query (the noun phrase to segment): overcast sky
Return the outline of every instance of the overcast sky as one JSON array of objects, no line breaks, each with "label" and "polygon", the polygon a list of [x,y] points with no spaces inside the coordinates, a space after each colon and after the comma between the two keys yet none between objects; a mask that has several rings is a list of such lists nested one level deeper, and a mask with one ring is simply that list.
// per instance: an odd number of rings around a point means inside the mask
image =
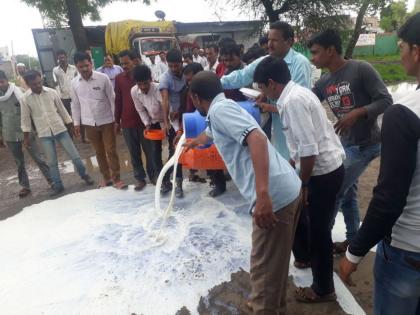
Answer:
[{"label": "overcast sky", "polygon": [[[101,12],[102,21],[98,22],[84,21],[84,25],[104,25],[112,21],[117,21],[127,19],[156,20],[154,13],[157,10],[163,10],[166,14],[166,19],[184,22],[216,21],[220,20],[250,20],[252,17],[231,8],[221,7],[227,2],[224,0],[214,0],[221,5],[210,6],[205,0],[152,0],[152,6],[144,6],[141,1],[129,3],[115,2],[105,8]],[[9,46],[9,53],[12,39],[15,54],[28,54],[36,56],[36,51],[32,36],[31,29],[36,28],[43,28],[42,19],[37,9],[29,7],[19,0],[0,0],[1,7],[0,14],[0,47]],[[409,0],[409,7],[412,8],[415,0]]]}]

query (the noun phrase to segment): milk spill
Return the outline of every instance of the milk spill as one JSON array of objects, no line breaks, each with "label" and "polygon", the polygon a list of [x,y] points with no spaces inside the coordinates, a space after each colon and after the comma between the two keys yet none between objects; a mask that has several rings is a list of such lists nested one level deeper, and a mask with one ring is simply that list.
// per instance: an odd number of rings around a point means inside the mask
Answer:
[{"label": "milk spill", "polygon": [[[154,205],[154,187],[148,185],[142,193],[135,192],[132,185],[128,191],[121,191],[109,188],[72,194],[25,208],[21,213],[0,223],[0,296],[1,314],[117,314],[172,315],[184,305],[196,315],[200,296],[206,296],[210,288],[230,279],[230,274],[241,269],[249,270],[249,259],[251,243],[251,219],[247,213],[247,204],[232,184],[228,185],[228,192],[216,200],[207,196],[210,189],[207,185],[184,182],[185,199],[175,201],[175,206],[163,226],[167,241],[156,248],[157,241],[149,236],[158,232],[163,221],[162,213],[156,211]],[[336,275],[334,279],[340,305],[348,314],[365,314]],[[302,272],[291,267],[290,272],[298,286],[312,281],[310,271]],[[334,231],[335,238],[344,236],[344,222],[340,213]]]}]

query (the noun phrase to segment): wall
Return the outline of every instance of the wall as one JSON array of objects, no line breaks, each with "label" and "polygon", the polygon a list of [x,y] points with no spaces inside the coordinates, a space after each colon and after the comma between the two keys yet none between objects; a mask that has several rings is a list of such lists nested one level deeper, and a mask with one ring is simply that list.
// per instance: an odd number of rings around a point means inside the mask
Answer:
[{"label": "wall", "polygon": [[353,55],[356,56],[377,56],[394,55],[398,53],[398,38],[396,34],[392,33],[386,34],[376,34],[375,46],[369,46],[355,47]]}]

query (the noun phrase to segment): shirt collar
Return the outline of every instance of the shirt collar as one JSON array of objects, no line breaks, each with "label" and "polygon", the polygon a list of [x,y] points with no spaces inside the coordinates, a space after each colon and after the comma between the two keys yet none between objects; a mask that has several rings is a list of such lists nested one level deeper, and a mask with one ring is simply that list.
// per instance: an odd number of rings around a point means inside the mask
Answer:
[{"label": "shirt collar", "polygon": [[284,88],[282,93],[276,103],[278,106],[282,107],[287,97],[291,92],[293,88],[296,84],[296,83],[291,80]]},{"label": "shirt collar", "polygon": [[289,51],[287,54],[284,58],[284,60],[287,64],[291,64],[292,62],[293,57],[294,57],[295,52],[291,47]]},{"label": "shirt collar", "polygon": [[[87,81],[95,80],[96,78],[96,76],[95,71],[92,71],[92,75],[91,76]],[[79,81],[83,80],[85,79],[81,76],[80,72],[78,75],[79,77]]]},{"label": "shirt collar", "polygon": [[216,96],[213,100],[210,105],[209,110],[206,117],[206,121],[209,122],[209,119],[210,111],[214,104],[216,104],[216,103],[225,99],[226,99],[226,97],[224,93],[222,92],[217,95]]},{"label": "shirt collar", "polygon": [[40,95],[47,92],[47,91],[43,85],[41,93],[39,94],[34,93],[30,88],[29,90],[31,95]]}]

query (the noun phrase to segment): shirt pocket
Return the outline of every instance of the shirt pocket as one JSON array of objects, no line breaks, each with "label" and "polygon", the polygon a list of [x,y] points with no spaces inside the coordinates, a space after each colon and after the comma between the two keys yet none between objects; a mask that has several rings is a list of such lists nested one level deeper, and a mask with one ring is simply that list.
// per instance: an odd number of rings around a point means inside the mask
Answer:
[{"label": "shirt pocket", "polygon": [[91,98],[98,101],[101,101],[105,99],[105,95],[103,89],[100,87],[96,87],[92,88],[90,95]]}]

